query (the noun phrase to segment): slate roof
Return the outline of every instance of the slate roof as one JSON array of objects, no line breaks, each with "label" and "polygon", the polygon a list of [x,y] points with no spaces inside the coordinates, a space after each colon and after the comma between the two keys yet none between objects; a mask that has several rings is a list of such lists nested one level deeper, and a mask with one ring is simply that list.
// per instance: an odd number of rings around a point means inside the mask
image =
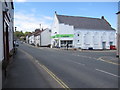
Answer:
[{"label": "slate roof", "polygon": [[73,16],[59,15],[56,14],[56,15],[58,19],[59,23],[62,23],[74,26],[74,28],[81,29],[89,29],[104,30],[116,30],[114,29],[113,29],[109,23],[103,18],[104,19],[96,18],[83,17]]}]

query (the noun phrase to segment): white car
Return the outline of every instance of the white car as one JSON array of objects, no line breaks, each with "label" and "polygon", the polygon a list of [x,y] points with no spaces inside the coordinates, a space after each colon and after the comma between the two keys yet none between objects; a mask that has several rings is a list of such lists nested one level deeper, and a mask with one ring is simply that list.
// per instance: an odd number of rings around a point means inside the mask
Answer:
[{"label": "white car", "polygon": [[18,48],[19,44],[18,41],[14,41],[15,46],[17,46]]}]

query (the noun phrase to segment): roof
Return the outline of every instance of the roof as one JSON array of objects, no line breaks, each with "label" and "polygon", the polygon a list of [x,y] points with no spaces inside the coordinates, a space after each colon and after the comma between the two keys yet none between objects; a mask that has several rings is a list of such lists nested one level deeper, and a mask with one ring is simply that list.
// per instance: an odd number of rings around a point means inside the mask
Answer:
[{"label": "roof", "polygon": [[116,30],[114,29],[113,29],[109,23],[104,19],[104,17],[101,18],[103,19],[97,18],[93,18],[85,17],[73,16],[59,15],[56,14],[56,15],[58,19],[59,23],[64,23],[65,24],[72,25],[75,27],[73,28],[84,29],[89,29],[104,30]]}]

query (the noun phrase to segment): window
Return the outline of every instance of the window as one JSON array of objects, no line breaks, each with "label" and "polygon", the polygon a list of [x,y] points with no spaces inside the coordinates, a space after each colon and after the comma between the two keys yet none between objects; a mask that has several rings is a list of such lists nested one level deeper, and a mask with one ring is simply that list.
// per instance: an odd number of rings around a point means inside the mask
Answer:
[{"label": "window", "polygon": [[79,44],[79,39],[78,42]]},{"label": "window", "polygon": [[79,34],[76,35],[79,36]]},{"label": "window", "polygon": [[113,42],[109,42],[110,45],[113,45]]}]

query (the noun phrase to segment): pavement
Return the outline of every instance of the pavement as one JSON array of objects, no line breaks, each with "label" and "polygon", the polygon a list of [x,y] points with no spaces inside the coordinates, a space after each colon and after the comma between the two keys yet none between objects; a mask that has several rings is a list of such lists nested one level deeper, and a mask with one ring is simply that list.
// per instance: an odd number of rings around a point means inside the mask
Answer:
[{"label": "pavement", "polygon": [[22,50],[18,48],[17,54],[16,55],[13,59],[13,60],[8,67],[7,72],[7,78],[5,79],[5,83],[4,81],[2,88],[3,86],[3,90],[5,88],[61,88],[61,87],[47,72],[41,67],[36,63],[35,64],[35,59],[31,56]]},{"label": "pavement", "polygon": [[79,51],[65,50],[46,48],[41,47],[39,48],[30,46],[30,45],[23,44],[19,46],[21,47],[20,48],[31,55],[32,56],[37,59],[37,61],[46,67],[52,72],[69,87],[72,88],[118,88],[118,80],[120,77],[120,76],[118,73],[118,65],[119,67],[118,61],[119,61],[116,57],[116,51],[99,51],[95,52]]}]

